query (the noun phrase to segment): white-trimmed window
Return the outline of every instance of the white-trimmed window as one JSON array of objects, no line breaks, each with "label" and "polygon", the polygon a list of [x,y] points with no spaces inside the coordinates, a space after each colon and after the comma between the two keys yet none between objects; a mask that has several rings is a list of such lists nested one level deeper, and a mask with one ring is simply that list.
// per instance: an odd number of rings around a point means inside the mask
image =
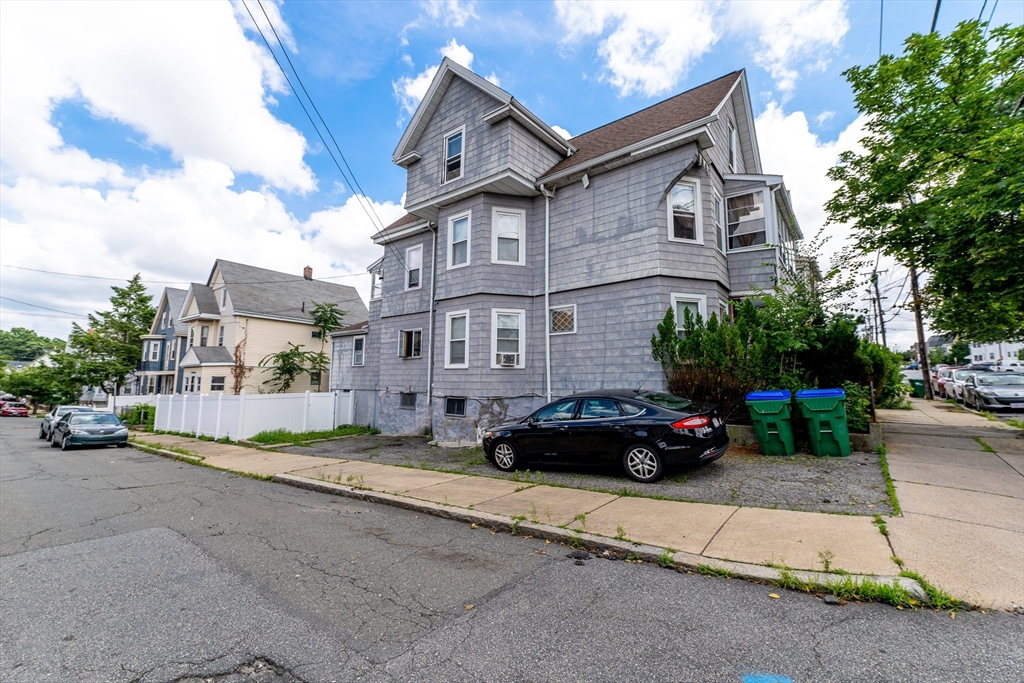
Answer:
[{"label": "white-trimmed window", "polygon": [[491,368],[521,368],[525,367],[524,363],[525,313],[524,309],[492,309]]},{"label": "white-trimmed window", "polygon": [[195,330],[195,326],[190,326],[189,330],[188,341],[188,347],[192,347],[194,344]]},{"label": "white-trimmed window", "polygon": [[310,382],[311,386],[319,387],[321,380],[321,372],[309,372]]},{"label": "white-trimmed window", "polygon": [[401,330],[399,336],[399,356],[402,358],[421,358],[421,347],[422,329],[416,329],[414,330]]},{"label": "white-trimmed window", "polygon": [[471,224],[470,213],[466,212],[450,218],[448,224],[448,269],[458,268],[469,264],[470,256],[470,232]]},{"label": "white-trimmed window", "polygon": [[405,290],[420,289],[422,285],[422,258],[423,248],[421,244],[417,246],[408,248],[405,255],[406,269],[406,277]]},{"label": "white-trimmed window", "polygon": [[556,307],[552,307],[549,312],[549,321],[550,335],[576,333],[576,304]]},{"label": "white-trimmed window", "polygon": [[222,287],[221,290],[220,304],[220,308],[223,309],[226,307],[227,293],[226,287]]},{"label": "white-trimmed window", "polygon": [[210,390],[213,392],[223,392],[225,389],[225,376],[211,376],[211,385]]},{"label": "white-trimmed window", "polygon": [[767,243],[765,201],[763,189],[752,192],[727,198],[727,225],[729,250],[736,250],[763,245]]},{"label": "white-trimmed window", "polygon": [[468,368],[468,311],[455,311],[446,314],[446,347],[445,368]]},{"label": "white-trimmed window", "polygon": [[372,300],[382,298],[383,282],[383,277],[381,273],[373,272],[371,275],[371,288],[370,299]]},{"label": "white-trimmed window", "polygon": [[209,326],[200,326],[200,346],[204,347],[207,346],[208,339],[209,333]]},{"label": "white-trimmed window", "polygon": [[365,342],[365,336],[353,337],[353,345],[352,366],[364,366]]},{"label": "white-trimmed window", "polygon": [[678,182],[672,189],[669,196],[668,211],[669,239],[673,241],[703,244],[701,212],[700,211],[700,184],[698,179],[686,179]]},{"label": "white-trimmed window", "polygon": [[163,312],[161,326],[162,328],[166,328],[168,325],[168,311],[166,310]]},{"label": "white-trimmed window", "polygon": [[523,239],[525,223],[525,210],[494,208],[492,212],[492,263],[515,265],[525,266],[525,245]]},{"label": "white-trimmed window", "polygon": [[448,133],[444,138],[444,163],[442,184],[458,179],[462,176],[463,168],[464,146],[465,130],[464,127]]},{"label": "white-trimmed window", "polygon": [[178,342],[176,338],[173,342],[168,343],[168,361],[175,361],[176,359]]},{"label": "white-trimmed window", "polygon": [[224,346],[224,342],[225,326],[220,324],[218,331],[218,343],[217,345],[222,347]]},{"label": "white-trimmed window", "polygon": [[677,332],[682,336],[683,332],[685,311],[689,310],[692,316],[696,319],[698,313],[704,321],[707,319],[707,295],[686,293],[671,293],[671,299],[672,305],[676,321]]},{"label": "white-trimmed window", "polygon": [[726,250],[726,239],[724,218],[723,214],[724,210],[724,202],[722,196],[715,190],[713,190],[712,205],[712,214],[713,218],[716,243],[717,248],[724,254]]},{"label": "white-trimmed window", "polygon": [[735,128],[731,122],[729,124],[728,138],[729,167],[730,171],[735,172],[737,168],[736,159],[737,161],[737,137]]},{"label": "white-trimmed window", "polygon": [[462,417],[466,416],[466,397],[447,397],[445,404],[445,416]]}]

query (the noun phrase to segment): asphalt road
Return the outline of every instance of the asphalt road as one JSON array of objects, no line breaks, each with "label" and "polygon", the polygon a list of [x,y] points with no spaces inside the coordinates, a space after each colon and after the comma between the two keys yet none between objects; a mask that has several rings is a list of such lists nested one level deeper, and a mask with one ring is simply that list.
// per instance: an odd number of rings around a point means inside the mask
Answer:
[{"label": "asphalt road", "polygon": [[88,450],[63,453],[36,439],[38,421],[4,417],[0,429],[0,681],[218,681],[238,683],[345,681],[714,681],[772,683],[787,681],[1018,681],[1024,668],[1024,618],[1015,615],[898,610],[878,604],[827,606],[817,598],[740,581],[682,574],[653,566],[595,559],[577,566],[564,547],[391,508],[306,491],[177,462],[130,450]]}]

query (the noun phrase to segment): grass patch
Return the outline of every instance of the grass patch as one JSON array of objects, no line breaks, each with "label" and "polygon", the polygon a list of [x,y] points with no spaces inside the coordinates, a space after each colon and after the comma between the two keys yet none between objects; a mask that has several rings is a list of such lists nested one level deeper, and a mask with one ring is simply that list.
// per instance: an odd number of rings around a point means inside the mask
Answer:
[{"label": "grass patch", "polygon": [[976,442],[981,446],[984,452],[996,454],[996,450],[986,443],[982,438],[978,437],[974,437]]},{"label": "grass patch", "polygon": [[665,550],[658,558],[658,563],[661,567],[666,568],[674,569],[676,565],[673,557],[673,553],[669,549],[665,549]]},{"label": "grass patch", "polygon": [[372,434],[379,433],[379,430],[364,426],[352,425],[342,425],[332,430],[299,432],[295,432],[285,429],[279,429],[264,431],[250,437],[250,441],[262,444],[299,444],[313,440],[328,439],[346,436]]},{"label": "grass patch", "polygon": [[930,606],[936,609],[943,610],[960,610],[967,609],[968,605],[961,600],[954,598],[952,595],[928,582],[924,577],[917,573],[909,570],[902,570],[899,576],[913,579],[918,582],[927,594]]},{"label": "grass patch", "polygon": [[886,523],[883,517],[879,514],[874,514],[872,523],[878,528],[882,535],[888,537],[889,534]]},{"label": "grass patch", "polygon": [[526,515],[512,515],[513,522],[510,530],[512,535],[518,535],[520,531],[520,526],[522,522],[526,520]]},{"label": "grass patch", "polygon": [[999,421],[995,414],[989,411],[981,410],[977,412],[983,416],[990,421]]},{"label": "grass patch", "polygon": [[730,570],[703,564],[698,564],[696,569],[699,574],[724,578],[738,578],[739,574]]},{"label": "grass patch", "polygon": [[781,570],[779,578],[775,583],[781,587],[790,590],[798,590],[810,594],[822,595],[827,594],[833,595],[841,599],[865,602],[882,602],[898,607],[912,607],[920,603],[905,588],[897,584],[891,584],[865,579],[858,582],[848,575],[824,582],[812,582],[801,579],[789,570]]},{"label": "grass patch", "polygon": [[1024,429],[1024,420],[1019,420],[1011,419],[1004,422],[1013,427],[1020,429]]},{"label": "grass patch", "polygon": [[886,491],[890,501],[894,515],[901,515],[901,508],[896,493],[893,481],[890,474],[886,456],[888,451],[885,444],[881,442],[875,450],[879,457],[880,466],[886,485]]}]

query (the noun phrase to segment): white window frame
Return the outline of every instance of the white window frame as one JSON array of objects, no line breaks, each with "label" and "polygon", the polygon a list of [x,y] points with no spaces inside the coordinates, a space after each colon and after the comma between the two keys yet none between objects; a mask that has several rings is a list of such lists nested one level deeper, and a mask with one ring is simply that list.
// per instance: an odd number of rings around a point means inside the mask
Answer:
[{"label": "white window frame", "polygon": [[676,327],[677,333],[682,333],[682,320],[679,319],[677,302],[689,302],[698,304],[698,311],[705,322],[708,320],[707,307],[707,296],[703,294],[687,293],[677,293],[673,292],[671,295],[671,305],[673,313],[676,318]]},{"label": "white window frame", "polygon": [[[712,188],[712,213],[716,231],[715,242],[716,248],[724,255],[728,249],[728,236],[726,228],[726,202],[722,195],[716,189]],[[718,205],[718,216],[714,215],[716,201]]]},{"label": "white window frame", "polygon": [[[551,306],[548,311],[548,319],[547,323],[549,327],[549,334],[552,336],[570,334],[575,334],[577,331],[577,317],[576,304],[565,304],[567,305]],[[573,318],[573,327],[571,330],[563,331],[555,331],[552,327],[552,314],[557,310],[566,309],[571,307]]]},{"label": "white window frame", "polygon": [[[400,359],[418,359],[423,357],[422,351],[423,349],[422,328],[410,328],[406,329],[399,329],[398,346],[397,352]],[[420,333],[420,355],[411,355],[407,356],[403,355],[403,350],[405,333]],[[414,343],[412,347],[416,347]]]},{"label": "white window frame", "polygon": [[[353,337],[352,358],[351,366],[355,367],[361,367],[365,365],[366,343],[366,335],[358,336]],[[357,363],[357,355],[356,343],[362,341],[362,348],[358,350],[359,355]]]},{"label": "white window frame", "polygon": [[168,344],[168,351],[166,360],[169,362],[176,361],[177,353],[178,341],[176,337],[173,342]]},{"label": "white window frame", "polygon": [[[445,369],[467,369],[469,366],[469,332],[470,314],[469,310],[446,312],[445,323]],[[465,358],[464,363],[458,364],[451,363],[451,342],[461,340],[451,339],[451,320],[458,317],[466,317],[466,336],[462,341],[466,343]]]},{"label": "white window frame", "polygon": [[[422,289],[424,272],[423,263],[423,244],[406,248],[405,254],[405,272],[404,287],[405,291],[409,291]],[[419,251],[420,255],[419,278],[418,284],[414,286],[409,286],[409,277],[411,270],[409,267],[410,259],[410,254],[415,251]]]},{"label": "white window frame", "polygon": [[[666,200],[667,210],[667,235],[670,242],[703,245],[703,232],[701,184],[699,179],[695,177],[685,176],[674,183],[669,190]],[[695,239],[677,238],[674,234],[674,215],[672,201],[672,192],[678,185],[692,185],[694,192],[694,199]]]},{"label": "white window frame", "polygon": [[[472,222],[471,211],[466,211],[452,215],[448,220],[447,249],[448,253],[446,270],[451,270],[469,266],[471,262]],[[467,222],[466,243],[466,262],[459,264],[453,264],[454,254],[454,244],[453,240],[454,236],[454,222],[465,218]]]},{"label": "white window frame", "polygon": [[[226,376],[211,376],[211,383],[210,388],[211,392],[224,392],[226,387]],[[213,381],[218,378],[221,380],[219,383]],[[217,384],[221,385],[219,389],[215,388]]]},{"label": "white window frame", "polygon": [[525,345],[527,336],[526,329],[526,314],[525,309],[516,309],[492,308],[490,365],[491,369],[509,369],[508,367],[502,366],[496,363],[497,345],[497,334],[498,328],[497,324],[499,315],[518,315],[520,323],[519,326],[519,343],[518,362],[512,369],[521,369],[525,368]]},{"label": "white window frame", "polygon": [[225,325],[218,325],[218,341],[217,346],[222,347],[224,346]]},{"label": "white window frame", "polygon": [[[766,187],[758,187],[749,190],[728,195],[725,199],[725,235],[727,252],[732,253],[760,250],[772,247],[772,240],[773,221],[771,217],[773,209],[771,194]],[[729,234],[728,203],[729,199],[743,196],[747,194],[753,194],[758,192],[762,193],[763,208],[765,224],[764,228],[765,236],[765,243],[743,247],[731,248],[729,242]]]},{"label": "white window frame", "polygon": [[377,272],[371,272],[371,281],[370,300],[377,300],[382,298],[383,294],[383,278],[381,274]]},{"label": "white window frame", "polygon": [[[491,264],[525,266],[526,262],[525,256],[526,246],[525,234],[526,232],[526,214],[525,210],[501,207],[493,207],[491,221],[492,244],[491,253]],[[513,214],[518,215],[520,222],[518,261],[499,260],[498,255],[498,213],[507,214]]]},{"label": "white window frame", "polygon": [[223,310],[226,306],[227,292],[226,287],[222,287],[221,290],[220,304],[220,308]]},{"label": "white window frame", "polygon": [[155,341],[150,341],[150,350],[149,359],[151,362],[155,362],[159,360],[159,344]]},{"label": "white window frame", "polygon": [[[465,124],[460,127],[450,130],[443,135],[442,144],[441,186],[464,179],[466,174],[466,163],[467,141],[465,130]],[[448,141],[452,136],[462,133],[462,149],[460,163],[460,173],[458,177],[447,181],[447,166],[448,158],[447,153]]]},{"label": "white window frame", "polygon": [[728,144],[729,166],[730,171],[735,172],[738,167],[737,161],[738,159],[738,143],[736,129],[731,120],[728,124],[729,134]]},{"label": "white window frame", "polygon": [[[454,396],[445,397],[445,410],[444,415],[447,417],[458,417],[463,418],[467,416],[468,401],[468,397]],[[453,400],[459,400],[463,401],[463,410],[462,414],[451,412],[448,409],[448,402]]]},{"label": "white window frame", "polygon": [[189,327],[189,334],[187,344],[187,348],[191,348],[194,344],[196,327],[193,325]]}]

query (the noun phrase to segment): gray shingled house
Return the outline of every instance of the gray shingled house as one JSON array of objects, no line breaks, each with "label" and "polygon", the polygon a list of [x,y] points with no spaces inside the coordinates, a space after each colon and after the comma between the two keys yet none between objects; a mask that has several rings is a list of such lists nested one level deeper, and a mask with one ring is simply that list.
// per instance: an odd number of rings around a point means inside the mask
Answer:
[{"label": "gray shingled house", "polygon": [[374,282],[368,320],[335,333],[331,388],[354,392],[356,422],[376,424],[384,433],[432,433],[441,442],[476,441],[481,430],[506,417],[521,416],[554,397],[584,390],[629,386],[665,387],[662,369],[651,357],[649,339],[668,308],[728,316],[730,301],[772,285],[780,269],[795,266],[801,233],[782,177],[762,172],[745,72],[732,73],[566,141],[508,93],[446,58],[398,144],[392,160],[407,170],[406,215],[373,237],[386,253],[370,267]]},{"label": "gray shingled house", "polygon": [[165,288],[157,307],[155,316],[149,333],[143,336],[142,356],[136,370],[134,393],[142,395],[149,394],[166,394],[175,393],[175,387],[181,385],[181,369],[178,365],[179,337],[184,338],[187,334],[188,327],[178,317],[188,291],[174,288]]}]

